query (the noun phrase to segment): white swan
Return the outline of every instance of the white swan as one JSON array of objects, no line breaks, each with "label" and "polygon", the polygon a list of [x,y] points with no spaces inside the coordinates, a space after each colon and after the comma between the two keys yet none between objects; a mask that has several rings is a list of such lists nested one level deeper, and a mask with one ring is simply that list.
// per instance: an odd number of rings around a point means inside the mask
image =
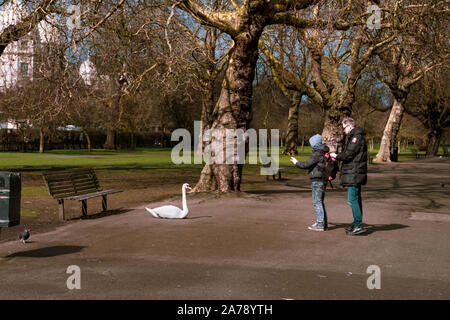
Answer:
[{"label": "white swan", "polygon": [[188,186],[190,185],[186,183],[182,185],[182,202],[183,210],[177,207],[172,205],[168,205],[159,207],[152,209],[146,207],[145,209],[153,215],[154,217],[159,218],[177,218],[181,219],[186,217],[189,211],[188,211],[186,199],[186,188],[190,190],[192,189],[192,188]]}]

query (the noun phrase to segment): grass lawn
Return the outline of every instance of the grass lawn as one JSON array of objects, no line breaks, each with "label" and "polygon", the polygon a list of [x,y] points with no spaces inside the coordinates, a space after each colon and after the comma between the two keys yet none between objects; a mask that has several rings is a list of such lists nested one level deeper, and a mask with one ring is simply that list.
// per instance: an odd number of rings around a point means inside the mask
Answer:
[{"label": "grass lawn", "polygon": [[[179,205],[182,183],[188,183],[193,187],[199,179],[203,164],[184,164],[176,165],[171,160],[171,149],[139,149],[135,151],[114,151],[94,150],[90,153],[85,150],[53,150],[42,154],[35,152],[24,153],[6,152],[0,152],[0,171],[22,172],[21,222],[32,226],[35,231],[42,232],[51,230],[62,223],[58,220],[58,210],[57,201],[51,197],[42,177],[42,171],[57,170],[84,167],[91,167],[95,169],[102,189],[122,189],[124,192],[108,196],[108,207],[114,215],[137,207],[172,197],[171,203]],[[246,164],[243,171],[241,190],[254,190],[278,181],[266,180],[265,176],[260,175],[261,163],[256,164]],[[283,173],[283,178],[289,178],[301,175],[307,175],[307,170],[300,170],[290,163],[290,156],[279,155],[279,166],[286,169]],[[65,201],[65,210],[68,219],[78,219],[81,214],[81,204],[77,201]],[[88,201],[88,215],[98,215],[101,211],[101,198],[96,198]],[[303,151],[299,150],[298,160],[305,161],[311,154],[311,147],[305,147]],[[411,153],[399,153],[399,161],[415,159]],[[10,228],[8,237],[15,238],[15,234],[22,226]],[[257,159],[256,154],[251,150],[249,155]],[[374,158],[377,149],[369,154]]]},{"label": "grass lawn", "polygon": [[[184,169],[201,170],[203,165],[197,164],[184,164],[176,165],[171,160],[171,149],[139,149],[135,151],[116,151],[94,150],[90,153],[85,150],[54,150],[41,154],[37,152],[22,153],[6,152],[0,152],[0,170],[5,171],[18,171],[25,172],[55,170],[67,168],[90,167],[100,170],[165,170]],[[288,171],[295,169],[289,161],[290,157],[286,156],[280,155],[280,166],[288,168]],[[311,153],[311,147],[305,147],[303,152],[299,149],[299,155],[295,157],[301,161],[305,161]],[[399,152],[399,161],[411,160],[415,159],[409,148],[408,152]],[[256,173],[260,169],[260,164],[247,164],[243,170]],[[378,150],[376,149],[368,154],[374,158]],[[251,156],[256,153],[250,152]]]}]

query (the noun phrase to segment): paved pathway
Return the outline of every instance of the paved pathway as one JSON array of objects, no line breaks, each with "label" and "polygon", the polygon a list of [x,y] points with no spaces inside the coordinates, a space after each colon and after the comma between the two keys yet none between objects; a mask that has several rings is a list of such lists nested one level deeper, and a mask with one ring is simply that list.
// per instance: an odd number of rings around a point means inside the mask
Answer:
[{"label": "paved pathway", "polygon": [[[314,218],[309,182],[306,177],[278,182],[269,182],[257,190],[248,190],[245,194],[216,199],[212,196],[188,195],[188,203],[190,210],[189,219],[177,220],[155,219],[142,208],[116,215],[71,222],[51,232],[33,235],[25,246],[17,241],[0,243],[0,299],[355,299],[450,299],[450,225],[449,221],[450,185],[442,187],[440,183],[450,182],[450,159],[435,159],[384,165],[371,166],[368,184],[363,191],[364,215],[367,231],[363,236],[345,236],[344,227],[352,221],[344,190],[336,189],[327,193],[326,203],[331,229],[325,233],[306,230]],[[81,289],[68,290],[66,283],[69,276],[66,272],[69,265],[78,265],[81,271]],[[381,289],[368,290],[367,285],[367,267],[377,265],[381,272]],[[180,198],[152,204],[156,206],[166,203],[181,205]]]}]

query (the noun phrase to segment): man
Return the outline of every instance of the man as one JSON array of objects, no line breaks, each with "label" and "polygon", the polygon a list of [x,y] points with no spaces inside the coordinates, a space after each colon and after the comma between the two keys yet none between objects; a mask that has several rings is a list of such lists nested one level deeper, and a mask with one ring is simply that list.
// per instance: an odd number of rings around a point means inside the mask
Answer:
[{"label": "man", "polygon": [[291,162],[300,169],[308,169],[311,183],[313,203],[316,213],[316,222],[307,228],[310,230],[315,231],[324,231],[328,229],[327,216],[324,204],[324,201],[326,189],[326,179],[323,170],[324,154],[329,152],[329,147],[322,143],[322,139],[320,135],[316,134],[309,139],[310,146],[313,148],[313,153],[304,163],[291,156]]},{"label": "man", "polygon": [[362,220],[363,214],[361,192],[361,186],[367,184],[367,147],[365,137],[366,133],[362,128],[356,127],[353,118],[344,118],[342,122],[344,133],[348,136],[347,145],[344,152],[337,155],[334,152],[329,154],[337,160],[343,162],[340,175],[341,185],[348,188],[348,203],[352,210],[354,220],[352,225],[345,230],[348,235],[356,235],[364,232],[362,225]]}]

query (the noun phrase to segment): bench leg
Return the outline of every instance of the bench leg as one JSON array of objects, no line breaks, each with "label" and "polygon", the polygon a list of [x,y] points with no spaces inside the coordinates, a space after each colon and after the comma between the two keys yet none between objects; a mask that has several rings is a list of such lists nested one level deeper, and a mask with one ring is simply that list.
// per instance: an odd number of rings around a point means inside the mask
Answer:
[{"label": "bench leg", "polygon": [[82,200],[82,215],[85,216],[87,215],[87,200]]},{"label": "bench leg", "polygon": [[59,220],[61,221],[65,220],[64,209],[64,201],[63,199],[59,199],[58,202],[58,210]]},{"label": "bench leg", "polygon": [[103,211],[107,211],[107,195],[103,195],[102,198],[102,209]]},{"label": "bench leg", "polygon": [[278,180],[281,180],[281,171],[278,171]]}]

